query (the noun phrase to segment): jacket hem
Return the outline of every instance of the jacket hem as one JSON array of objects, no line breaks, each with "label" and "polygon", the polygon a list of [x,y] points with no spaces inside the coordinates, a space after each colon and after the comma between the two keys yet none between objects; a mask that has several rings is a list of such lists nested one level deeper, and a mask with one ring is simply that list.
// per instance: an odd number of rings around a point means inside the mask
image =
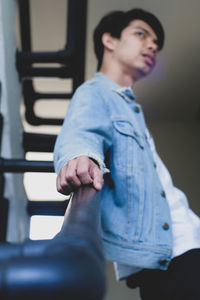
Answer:
[{"label": "jacket hem", "polygon": [[124,247],[121,245],[111,243],[103,238],[104,254],[107,259],[115,262],[124,264],[144,269],[158,269],[165,270],[167,269],[172,258],[172,249],[171,249],[165,245],[161,246],[157,245],[156,247],[152,246],[143,244],[136,244],[130,247]]}]

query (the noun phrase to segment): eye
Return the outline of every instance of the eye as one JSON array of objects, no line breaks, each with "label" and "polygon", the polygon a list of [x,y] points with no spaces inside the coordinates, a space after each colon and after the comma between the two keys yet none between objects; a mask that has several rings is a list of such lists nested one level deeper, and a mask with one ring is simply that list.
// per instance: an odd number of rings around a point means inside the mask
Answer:
[{"label": "eye", "polygon": [[140,31],[138,31],[137,30],[136,35],[142,38],[146,37],[145,36],[144,32]]}]

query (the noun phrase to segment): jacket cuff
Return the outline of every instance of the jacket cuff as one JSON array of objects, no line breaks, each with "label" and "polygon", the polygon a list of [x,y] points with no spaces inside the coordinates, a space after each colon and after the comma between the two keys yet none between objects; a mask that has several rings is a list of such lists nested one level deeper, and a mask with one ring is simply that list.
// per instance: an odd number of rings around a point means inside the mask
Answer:
[{"label": "jacket cuff", "polygon": [[69,156],[64,158],[56,164],[55,162],[55,170],[57,174],[60,172],[61,168],[67,164],[68,162],[69,161],[78,157],[82,156],[86,156],[94,160],[98,165],[103,175],[107,173],[110,173],[110,171],[106,166],[102,158],[98,155],[94,153],[88,152],[83,152],[69,157]]}]

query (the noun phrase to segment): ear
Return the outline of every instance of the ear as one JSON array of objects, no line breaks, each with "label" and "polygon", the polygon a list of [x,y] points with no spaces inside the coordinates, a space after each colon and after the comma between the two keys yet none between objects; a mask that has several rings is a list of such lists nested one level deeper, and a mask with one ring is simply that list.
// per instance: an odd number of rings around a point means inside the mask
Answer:
[{"label": "ear", "polygon": [[105,48],[107,48],[107,49],[112,51],[113,50],[114,50],[116,42],[116,38],[112,37],[110,33],[107,32],[103,34],[102,37],[102,42]]}]

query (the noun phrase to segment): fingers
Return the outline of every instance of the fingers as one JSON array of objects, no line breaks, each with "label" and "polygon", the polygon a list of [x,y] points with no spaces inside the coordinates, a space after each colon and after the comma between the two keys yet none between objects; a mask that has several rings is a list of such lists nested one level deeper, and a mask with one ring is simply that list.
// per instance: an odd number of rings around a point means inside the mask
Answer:
[{"label": "fingers", "polygon": [[78,159],[77,160],[77,168],[76,173],[80,181],[83,185],[91,184],[93,181],[93,180],[90,175],[89,169],[92,161],[87,157],[86,157],[83,156]]},{"label": "fingers", "polygon": [[64,175],[66,178],[67,182],[69,185],[77,187],[81,185],[81,182],[78,177],[76,173],[77,167],[77,160],[71,160],[67,165],[66,173]]},{"label": "fingers", "polygon": [[103,175],[98,166],[95,164],[91,169],[91,176],[93,180],[93,185],[95,189],[99,191],[100,190],[102,189],[104,181],[103,179]]},{"label": "fingers", "polygon": [[61,170],[58,176],[57,177],[57,182],[56,180],[57,188],[58,192],[67,195],[74,191],[79,187],[82,185],[86,185],[94,183],[93,184],[94,188],[98,190],[102,189],[103,183],[103,177],[102,173],[99,168],[92,160],[85,156],[81,156],[79,157],[74,159],[68,162]]},{"label": "fingers", "polygon": [[65,195],[69,195],[73,190],[73,185],[72,187],[69,181],[67,181],[67,177],[66,177],[68,165],[65,165],[60,171],[59,175],[57,177],[56,184],[58,192],[59,192]]}]

